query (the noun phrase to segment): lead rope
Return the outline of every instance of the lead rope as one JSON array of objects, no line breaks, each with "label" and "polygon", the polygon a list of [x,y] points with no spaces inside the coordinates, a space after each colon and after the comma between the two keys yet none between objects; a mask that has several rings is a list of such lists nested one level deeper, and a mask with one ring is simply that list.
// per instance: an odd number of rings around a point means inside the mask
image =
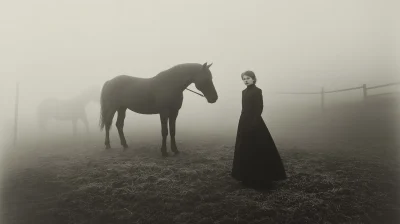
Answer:
[{"label": "lead rope", "polygon": [[187,88],[186,89],[190,91],[203,97],[205,96],[201,94]]}]

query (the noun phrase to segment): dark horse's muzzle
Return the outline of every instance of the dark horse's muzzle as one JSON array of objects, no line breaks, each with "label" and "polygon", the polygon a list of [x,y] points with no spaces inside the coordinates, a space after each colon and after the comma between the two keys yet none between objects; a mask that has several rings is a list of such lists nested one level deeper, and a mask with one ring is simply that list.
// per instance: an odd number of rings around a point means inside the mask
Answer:
[{"label": "dark horse's muzzle", "polygon": [[203,94],[206,99],[207,99],[208,103],[215,103],[218,99],[218,95],[214,86],[212,82],[207,85],[206,85],[202,88],[198,88]]},{"label": "dark horse's muzzle", "polygon": [[214,103],[218,100],[218,96],[217,95],[215,96],[211,97],[207,97],[206,96],[208,103]]}]

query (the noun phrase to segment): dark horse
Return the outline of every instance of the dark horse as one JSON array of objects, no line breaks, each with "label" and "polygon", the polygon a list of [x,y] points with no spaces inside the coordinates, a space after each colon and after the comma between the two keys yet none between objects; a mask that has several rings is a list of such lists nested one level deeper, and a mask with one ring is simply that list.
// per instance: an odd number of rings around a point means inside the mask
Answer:
[{"label": "dark horse", "polygon": [[101,107],[100,126],[101,130],[105,127],[106,131],[105,136],[105,143],[106,149],[110,149],[109,131],[111,127],[114,114],[118,112],[116,124],[122,146],[126,149],[128,146],[123,131],[125,115],[127,109],[140,114],[159,114],[161,123],[162,144],[161,151],[163,156],[168,156],[166,148],[166,139],[168,135],[168,122],[169,126],[171,143],[171,149],[175,154],[179,153],[177,148],[175,139],[176,121],[178,114],[183,102],[183,91],[193,82],[197,89],[203,93],[209,103],[214,103],[219,99],[212,80],[212,75],[209,69],[212,64],[208,65],[206,64],[187,63],[174,66],[167,70],[161,72],[155,76],[150,78],[141,78],[123,75],[118,76],[106,82],[103,86],[101,94]]},{"label": "dark horse", "polygon": [[65,99],[49,98],[42,101],[39,105],[37,111],[37,115],[39,127],[45,130],[47,122],[51,119],[62,121],[71,121],[72,123],[74,137],[77,133],[77,124],[78,120],[81,120],[85,126],[87,134],[89,131],[89,126],[87,117],[85,109],[86,105],[91,102],[98,102],[99,97],[100,93],[100,88],[96,87],[92,87],[83,91],[78,95],[70,99]]}]

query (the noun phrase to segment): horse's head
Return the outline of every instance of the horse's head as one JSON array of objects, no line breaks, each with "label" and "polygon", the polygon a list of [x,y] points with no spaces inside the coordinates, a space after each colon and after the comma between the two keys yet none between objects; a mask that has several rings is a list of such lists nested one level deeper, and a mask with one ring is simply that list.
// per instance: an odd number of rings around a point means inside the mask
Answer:
[{"label": "horse's head", "polygon": [[86,103],[93,102],[99,103],[100,101],[100,96],[101,88],[97,86],[92,86],[88,88],[81,92],[81,97]]},{"label": "horse's head", "polygon": [[212,74],[209,68],[212,64],[207,65],[207,63],[204,63],[200,71],[194,78],[194,83],[197,89],[203,93],[209,103],[214,103],[218,100],[218,95],[214,86],[212,79]]}]

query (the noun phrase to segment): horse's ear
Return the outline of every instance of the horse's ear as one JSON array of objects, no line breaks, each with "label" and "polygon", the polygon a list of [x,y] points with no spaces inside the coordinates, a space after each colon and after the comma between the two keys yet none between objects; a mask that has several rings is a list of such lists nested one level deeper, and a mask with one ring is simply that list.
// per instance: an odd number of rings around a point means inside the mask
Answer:
[{"label": "horse's ear", "polygon": [[213,63],[212,63],[208,65],[207,64],[207,68],[210,68]]},{"label": "horse's ear", "polygon": [[204,63],[202,67],[203,67],[204,70],[207,66],[207,62],[205,63]]}]

